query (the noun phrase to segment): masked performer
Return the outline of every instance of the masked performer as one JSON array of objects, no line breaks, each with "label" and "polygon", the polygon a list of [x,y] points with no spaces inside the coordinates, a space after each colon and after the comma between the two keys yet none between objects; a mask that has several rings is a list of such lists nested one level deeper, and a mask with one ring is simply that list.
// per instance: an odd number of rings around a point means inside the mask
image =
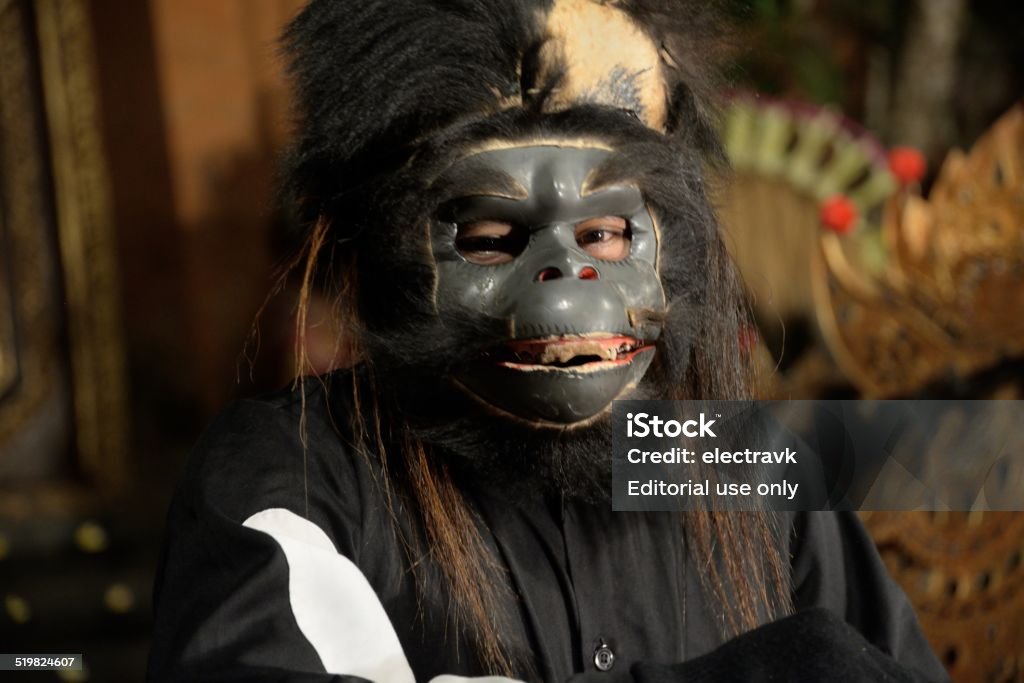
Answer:
[{"label": "masked performer", "polygon": [[698,2],[638,0],[313,0],[286,34],[301,125],[290,167],[290,186],[308,231],[305,283],[328,287],[359,355],[352,368],[302,383],[290,393],[237,403],[206,433],[193,458],[170,513],[168,540],[157,586],[157,626],[149,673],[154,680],[412,682],[484,676],[561,682],[579,674],[586,680],[903,680],[943,678],[905,598],[888,577],[857,519],[846,514],[612,513],[609,501],[611,400],[618,398],[743,398],[749,385],[738,342],[744,307],[703,186],[704,168],[721,156],[702,101],[706,34],[715,27]]}]

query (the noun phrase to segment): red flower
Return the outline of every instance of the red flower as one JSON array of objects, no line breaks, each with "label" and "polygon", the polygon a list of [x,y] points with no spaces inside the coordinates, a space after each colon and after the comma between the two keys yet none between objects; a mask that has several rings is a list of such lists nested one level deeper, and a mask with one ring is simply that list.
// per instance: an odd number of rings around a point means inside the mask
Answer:
[{"label": "red flower", "polygon": [[923,153],[911,147],[894,147],[888,154],[889,167],[891,171],[901,184],[906,185],[921,181],[926,172],[927,165]]},{"label": "red flower", "polygon": [[857,208],[850,199],[843,195],[836,195],[826,200],[821,204],[819,215],[822,225],[826,228],[841,235],[849,233],[853,228],[857,219]]}]

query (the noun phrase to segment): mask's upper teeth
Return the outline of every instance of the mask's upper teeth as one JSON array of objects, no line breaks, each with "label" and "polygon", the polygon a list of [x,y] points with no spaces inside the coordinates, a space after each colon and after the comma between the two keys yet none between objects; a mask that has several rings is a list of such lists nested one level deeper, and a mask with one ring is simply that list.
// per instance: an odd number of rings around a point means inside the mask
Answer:
[{"label": "mask's upper teeth", "polygon": [[552,344],[545,347],[540,356],[541,364],[565,363],[577,356],[597,356],[601,358],[607,357],[608,350],[606,346],[597,341],[585,340]]},{"label": "mask's upper teeth", "polygon": [[584,364],[596,361],[614,361],[624,357],[642,346],[642,341],[620,338],[613,340],[600,337],[591,338],[573,339],[560,338],[547,343],[539,342],[512,343],[511,362],[530,365],[549,365]]}]

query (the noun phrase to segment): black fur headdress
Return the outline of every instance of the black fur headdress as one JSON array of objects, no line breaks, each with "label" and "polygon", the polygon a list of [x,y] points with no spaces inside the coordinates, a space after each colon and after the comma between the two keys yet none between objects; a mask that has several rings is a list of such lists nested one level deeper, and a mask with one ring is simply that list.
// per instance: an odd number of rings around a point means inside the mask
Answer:
[{"label": "black fur headdress", "polygon": [[[705,151],[715,151],[715,139],[702,103],[709,69],[707,63],[716,52],[713,36],[718,21],[707,0],[313,0],[288,28],[285,38],[297,103],[298,137],[289,163],[288,186],[307,224],[330,210],[332,205],[406,162],[421,141],[458,123],[482,119],[505,109],[551,111],[594,100],[585,83],[561,93],[566,80],[580,80],[572,70],[604,48],[613,51],[623,40],[622,31],[635,31],[647,38],[659,61],[645,77],[663,83],[664,114],[657,126],[673,138],[685,138]],[[588,29],[590,43],[576,39]]]}]

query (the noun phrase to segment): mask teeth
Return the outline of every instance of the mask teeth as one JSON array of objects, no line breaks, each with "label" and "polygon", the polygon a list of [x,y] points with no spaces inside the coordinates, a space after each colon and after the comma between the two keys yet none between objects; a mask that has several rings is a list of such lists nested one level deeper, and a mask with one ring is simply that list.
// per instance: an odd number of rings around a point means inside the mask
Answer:
[{"label": "mask teeth", "polygon": [[583,340],[572,343],[554,344],[546,347],[538,354],[516,354],[522,361],[544,365],[563,364],[580,357],[591,357],[599,361],[614,361],[642,346],[642,342],[624,342],[616,346],[611,346],[596,340]]},{"label": "mask teeth", "polygon": [[[539,359],[542,364],[565,363],[579,356],[594,356],[600,358],[614,359],[615,349],[609,349],[607,345],[595,340],[580,340],[563,343],[548,345],[542,350]],[[613,354],[609,357],[609,351]]]}]

